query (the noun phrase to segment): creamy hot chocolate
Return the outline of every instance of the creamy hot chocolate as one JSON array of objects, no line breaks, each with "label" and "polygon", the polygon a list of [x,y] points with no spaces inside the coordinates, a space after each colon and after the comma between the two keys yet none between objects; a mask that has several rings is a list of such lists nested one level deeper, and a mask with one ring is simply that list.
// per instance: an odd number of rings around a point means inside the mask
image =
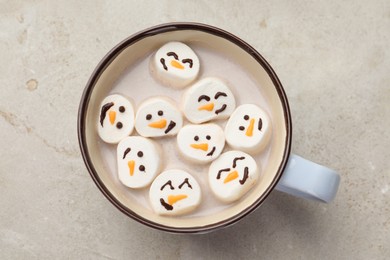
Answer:
[{"label": "creamy hot chocolate", "polygon": [[[196,101],[203,97],[201,101],[208,103],[207,98],[222,99],[232,95],[233,100],[226,103],[233,107],[248,104],[253,104],[261,108],[265,113],[269,113],[268,105],[260,89],[244,69],[235,63],[233,58],[224,56],[211,46],[192,42],[185,42],[194,51],[199,59],[200,69],[196,80],[183,89],[173,88],[162,83],[165,81],[152,76],[150,70],[150,61],[156,57],[154,52],[141,59],[126,70],[115,84],[110,94],[119,93],[131,98],[135,104],[135,114],[143,102],[151,97],[160,96],[166,97],[173,101],[176,107],[182,108],[190,97]],[[208,215],[218,212],[231,205],[227,202],[240,199],[240,195],[244,197],[246,192],[250,192],[250,188],[261,180],[262,165],[266,164],[270,152],[266,145],[261,151],[256,150],[256,154],[251,154],[257,166],[256,170],[257,178],[249,178],[251,172],[246,173],[244,166],[237,179],[242,181],[233,187],[240,189],[239,196],[232,199],[221,199],[225,195],[215,196],[210,187],[209,178],[210,163],[199,163],[183,158],[183,154],[179,152],[177,136],[161,135],[161,137],[152,139],[162,147],[161,158],[161,172],[173,169],[179,169],[188,173],[196,180],[202,193],[202,199],[199,205],[191,212],[179,217]],[[137,201],[138,203],[151,211],[157,206],[152,207],[149,194],[150,186],[139,189],[132,189],[127,187],[120,182],[118,177],[116,145],[101,142],[99,146],[107,167],[112,174],[112,178],[121,186],[123,193]],[[199,96],[188,96],[188,90],[193,85],[205,78],[220,79],[230,92],[224,94],[220,90],[211,97],[206,93],[195,93]],[[218,115],[211,117],[212,123],[217,125],[224,130],[233,111],[229,111],[227,115],[218,120]],[[219,154],[238,149],[233,148],[227,143]],[[191,124],[183,111],[184,117],[183,126]],[[256,117],[256,125],[260,125],[260,119]],[[134,131],[131,136],[137,136],[141,134]],[[165,208],[170,206],[160,204]],[[266,118],[268,124],[272,123]],[[256,128],[258,133],[262,130]],[[206,107],[198,106],[203,108],[207,111]],[[250,153],[250,149],[244,152]],[[194,144],[197,140],[192,140]],[[236,178],[232,175],[232,180]],[[221,187],[218,187],[220,193]]]}]

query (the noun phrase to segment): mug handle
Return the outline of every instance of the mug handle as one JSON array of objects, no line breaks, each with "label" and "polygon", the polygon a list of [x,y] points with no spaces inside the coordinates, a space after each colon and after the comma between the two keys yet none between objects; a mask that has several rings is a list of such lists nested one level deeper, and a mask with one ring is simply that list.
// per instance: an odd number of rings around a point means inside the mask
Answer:
[{"label": "mug handle", "polygon": [[295,196],[319,201],[327,203],[331,202],[334,198],[338,189],[340,181],[340,176],[335,171],[324,166],[320,165],[294,154],[291,154],[285,169],[275,189]]}]

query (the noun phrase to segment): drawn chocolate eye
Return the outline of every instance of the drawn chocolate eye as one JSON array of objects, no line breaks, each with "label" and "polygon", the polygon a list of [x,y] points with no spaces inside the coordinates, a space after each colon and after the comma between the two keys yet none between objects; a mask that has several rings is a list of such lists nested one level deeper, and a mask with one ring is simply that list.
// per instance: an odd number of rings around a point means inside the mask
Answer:
[{"label": "drawn chocolate eye", "polygon": [[173,188],[171,180],[167,181],[160,189],[162,191],[166,186],[170,186],[170,189],[173,190],[174,190],[174,186]]},{"label": "drawn chocolate eye", "polygon": [[151,114],[147,114],[146,117],[147,120],[149,120],[153,117],[152,116]]},{"label": "drawn chocolate eye", "polygon": [[192,187],[189,182],[188,178],[184,178],[186,179],[182,182],[184,183],[181,183],[178,187],[180,190],[182,188],[184,184],[187,184],[188,188],[191,188],[192,190]]},{"label": "drawn chocolate eye", "polygon": [[163,111],[161,110],[159,110],[158,113],[159,116],[162,116],[163,115]]},{"label": "drawn chocolate eye", "polygon": [[217,99],[221,96],[227,97],[227,94],[223,92],[218,92],[216,93],[214,98]]},{"label": "drawn chocolate eye", "polygon": [[206,137],[207,140],[210,140],[211,138],[208,134]]},{"label": "drawn chocolate eye", "polygon": [[143,152],[141,151],[140,150],[137,154],[137,156],[141,158],[142,156],[143,158]]},{"label": "drawn chocolate eye", "polygon": [[237,157],[233,159],[233,163],[232,167],[235,168],[236,168],[237,164],[237,161],[242,160],[246,159],[245,158],[244,156],[240,157]]},{"label": "drawn chocolate eye", "polygon": [[140,165],[139,168],[140,171],[144,172],[145,170],[145,166],[144,165]]},{"label": "drawn chocolate eye", "polygon": [[244,131],[245,129],[245,127],[244,126],[240,126],[239,129],[240,131]]},{"label": "drawn chocolate eye", "polygon": [[189,63],[189,67],[192,68],[193,66],[193,60],[191,59],[183,59],[182,62],[183,64],[188,63]]},{"label": "drawn chocolate eye", "polygon": [[194,138],[195,141],[198,141],[199,139],[198,135],[197,137],[196,135]]},{"label": "drawn chocolate eye", "polygon": [[123,127],[123,124],[120,122],[117,122],[116,126],[119,130],[120,129]]},{"label": "drawn chocolate eye", "polygon": [[130,146],[129,148],[128,148],[124,151],[123,158],[122,158],[123,160],[126,156],[131,150]]},{"label": "drawn chocolate eye", "polygon": [[248,114],[247,116],[246,114],[244,117],[244,120],[248,120],[249,118]]},{"label": "drawn chocolate eye", "polygon": [[124,106],[120,106],[119,109],[120,112],[123,113],[125,112],[125,107]]},{"label": "drawn chocolate eye", "polygon": [[178,59],[178,55],[174,52],[169,52],[168,51],[167,56],[173,56],[177,61]]},{"label": "drawn chocolate eye", "polygon": [[210,101],[210,97],[206,95],[201,95],[200,97],[199,95],[198,102],[200,102],[202,100]]}]

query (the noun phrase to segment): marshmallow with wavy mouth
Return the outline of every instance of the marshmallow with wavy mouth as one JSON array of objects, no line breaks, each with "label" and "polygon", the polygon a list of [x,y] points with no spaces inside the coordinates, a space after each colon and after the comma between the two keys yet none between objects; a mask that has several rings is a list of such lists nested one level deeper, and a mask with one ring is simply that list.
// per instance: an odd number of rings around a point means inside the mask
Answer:
[{"label": "marshmallow with wavy mouth", "polygon": [[238,107],[233,113],[229,119],[225,127],[225,134],[227,143],[234,149],[243,151],[251,154],[255,154],[261,152],[266,147],[270,140],[272,133],[272,127],[270,119],[267,113],[259,107],[253,104],[245,104]]},{"label": "marshmallow with wavy mouth", "polygon": [[193,123],[202,123],[213,120],[228,118],[234,110],[236,105],[235,98],[233,94],[225,82],[215,77],[208,77],[200,80],[187,89],[182,98],[182,103],[183,111],[187,119]]},{"label": "marshmallow with wavy mouth", "polygon": [[145,137],[156,137],[169,136],[176,135],[181,128],[183,124],[183,120],[181,112],[175,105],[174,101],[165,97],[154,97],[146,100],[140,105],[137,111],[136,115],[135,128],[139,134]]},{"label": "marshmallow with wavy mouth", "polygon": [[97,125],[99,135],[102,140],[106,142],[115,144],[124,138],[132,133],[134,126],[134,110],[132,104],[128,99],[121,95],[117,94],[113,94],[108,96],[104,98],[100,106],[100,112]]},{"label": "marshmallow with wavy mouth", "polygon": [[152,75],[159,81],[166,85],[170,87],[178,88],[182,88],[188,85],[195,80],[198,75],[200,68],[200,64],[199,59],[193,50],[187,45],[183,43],[179,42],[169,42],[164,45],[158,49],[158,50],[153,56],[151,60],[150,67]]},{"label": "marshmallow with wavy mouth", "polygon": [[130,188],[141,188],[150,184],[159,172],[162,164],[162,155],[161,148],[158,144],[151,140],[140,136],[129,136],[120,142],[117,147],[117,165],[119,180],[126,186]]},{"label": "marshmallow with wavy mouth", "polygon": [[188,173],[182,170],[176,169],[171,169],[163,172],[157,176],[150,187],[149,196],[152,207],[155,212],[160,215],[179,215],[191,212],[201,203],[201,190],[197,181]]},{"label": "marshmallow with wavy mouth", "polygon": [[225,139],[223,131],[218,125],[209,123],[210,124],[194,125],[185,125],[179,132],[177,138],[177,143],[180,153],[187,159],[193,162],[198,163],[206,163],[212,161],[218,157],[222,151],[224,147],[225,143]]},{"label": "marshmallow with wavy mouth", "polygon": [[232,202],[238,200],[243,196],[254,186],[258,179],[259,175],[259,170],[255,160],[250,155],[240,151],[230,151],[225,153],[224,153],[210,165],[208,174],[209,184],[210,187],[215,196],[222,201],[227,202]]}]

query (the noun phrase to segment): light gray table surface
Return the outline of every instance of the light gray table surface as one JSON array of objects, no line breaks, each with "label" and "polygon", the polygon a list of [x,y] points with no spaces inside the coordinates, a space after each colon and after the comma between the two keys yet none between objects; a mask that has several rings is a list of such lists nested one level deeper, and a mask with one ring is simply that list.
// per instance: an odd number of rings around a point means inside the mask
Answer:
[{"label": "light gray table surface", "polygon": [[[6,1],[2,0],[0,7],[0,259],[390,259],[390,1],[256,1],[99,1]],[[174,235],[151,229],[125,216],[105,199],[91,179],[82,160],[78,144],[76,124],[79,101],[86,82],[100,59],[116,44],[133,33],[157,24],[175,21],[194,21],[214,25],[237,35],[257,49],[270,63],[278,75],[289,98],[293,122],[293,152],[337,170],[342,179],[338,195],[332,203],[324,204],[297,198],[274,191],[260,208],[235,225],[222,230],[204,235]]]}]

